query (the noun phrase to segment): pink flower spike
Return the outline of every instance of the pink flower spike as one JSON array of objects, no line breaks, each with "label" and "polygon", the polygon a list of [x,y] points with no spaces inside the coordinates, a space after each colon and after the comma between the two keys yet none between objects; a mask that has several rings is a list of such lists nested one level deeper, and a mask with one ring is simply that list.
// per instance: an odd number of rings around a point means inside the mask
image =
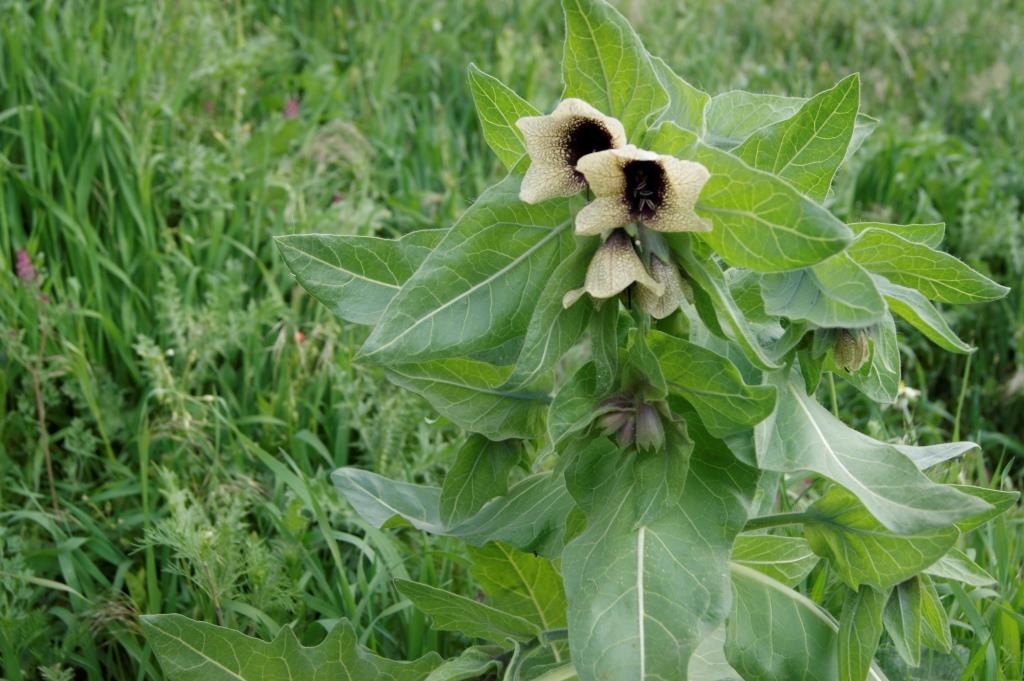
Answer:
[{"label": "pink flower spike", "polygon": [[283,117],[286,119],[292,119],[298,117],[300,110],[299,101],[293,98],[286,99],[286,101],[283,112]]},{"label": "pink flower spike", "polygon": [[18,277],[23,283],[28,284],[34,283],[38,277],[38,272],[32,263],[29,253],[24,249],[19,249],[16,254],[16,273]]}]

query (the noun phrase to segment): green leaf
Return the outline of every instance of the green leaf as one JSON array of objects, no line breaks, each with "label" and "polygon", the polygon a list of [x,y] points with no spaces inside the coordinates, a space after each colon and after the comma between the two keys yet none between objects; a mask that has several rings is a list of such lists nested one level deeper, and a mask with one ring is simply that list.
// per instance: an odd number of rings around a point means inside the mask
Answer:
[{"label": "green leaf", "polygon": [[368,236],[321,234],[291,235],[276,237],[275,241],[287,265],[303,288],[338,317],[355,324],[374,325],[391,300],[446,234],[446,229],[413,231],[399,239],[386,239]]},{"label": "green leaf", "polygon": [[881,322],[871,327],[867,331],[871,348],[870,362],[860,371],[852,373],[844,371],[837,372],[848,382],[874,401],[884,403],[893,403],[898,395],[901,378],[901,360],[897,332],[894,320],[890,314],[885,313]]},{"label": "green leaf", "polygon": [[779,176],[813,199],[821,202],[827,196],[834,176],[844,158],[853,133],[860,102],[859,76],[854,73],[833,87],[807,100],[794,115],[780,122],[760,128],[748,137],[734,152],[741,159],[753,167]]},{"label": "green leaf", "polygon": [[478,435],[471,435],[457,453],[455,461],[445,478],[439,500],[440,517],[446,527],[477,514],[487,501],[507,493],[509,473],[519,459],[519,453],[511,442],[494,442]]},{"label": "green leaf", "polygon": [[945,223],[910,224],[904,225],[875,222],[848,223],[851,230],[858,235],[865,231],[870,229],[888,232],[913,242],[932,248],[937,248],[943,240],[945,231]]},{"label": "green leaf", "polygon": [[869,677],[871,666],[883,630],[882,617],[888,593],[888,589],[883,593],[863,585],[859,590],[846,592],[840,619],[838,637],[838,665],[840,681],[864,681]]},{"label": "green leaf", "polygon": [[526,620],[543,630],[550,630],[565,626],[566,602],[560,574],[551,561],[541,557],[519,551],[499,542],[491,542],[478,549],[470,549],[469,553],[472,563],[470,573],[487,595],[487,601],[499,609]]},{"label": "green leaf", "polygon": [[764,375],[766,382],[779,388],[775,413],[755,427],[755,439],[759,464],[762,469],[786,472],[809,470],[828,477],[852,492],[883,525],[894,532],[910,534],[947,525],[988,509],[987,503],[949,487],[932,482],[896,447],[873,439],[846,426],[805,392],[803,380],[791,372],[776,372]]},{"label": "green leaf", "polygon": [[[731,567],[733,591],[733,611],[727,623],[726,655],[729,662],[744,679],[763,681],[838,681],[838,655],[837,625],[831,617],[812,601],[782,584],[753,569],[733,563]],[[871,681],[885,681],[884,675],[873,666],[868,677]]]},{"label": "green leaf", "polygon": [[667,154],[676,154],[703,164],[711,174],[697,203],[697,211],[711,220],[713,229],[699,234],[728,264],[761,272],[779,272],[796,269],[817,263],[840,251],[850,242],[852,234],[844,224],[823,208],[774,175],[752,168],[730,153],[700,142],[694,133],[683,130],[673,123],[664,122],[652,136],[652,150]]},{"label": "green leaf", "polygon": [[676,679],[700,641],[721,624],[728,612],[728,580],[726,568],[731,544],[746,518],[744,499],[752,496],[756,472],[735,461],[721,443],[712,439],[694,423],[694,449],[684,491],[675,507],[649,523],[637,522],[644,517],[644,506],[631,458],[606,441],[598,441],[580,455],[566,473],[567,482],[588,518],[587,528],[565,548],[562,565],[569,607],[568,623],[572,656],[580,679]]},{"label": "green leaf", "polygon": [[431,672],[424,681],[474,681],[488,677],[489,672],[497,675],[501,672],[502,664],[499,658],[504,652],[502,648],[495,646],[473,646],[466,649],[456,658],[449,659]]},{"label": "green leaf", "polygon": [[774,409],[775,389],[770,386],[751,386],[746,384],[734,364],[725,357],[688,341],[657,331],[652,331],[648,334],[650,346],[660,362],[670,391],[685,398],[693,405],[704,425],[713,436],[721,438],[749,428],[767,417]]},{"label": "green leaf", "polygon": [[619,306],[617,302],[613,300],[604,305],[601,309],[594,312],[591,316],[589,334],[590,356],[596,368],[596,386],[599,392],[605,393],[616,387],[619,375],[619,338],[618,334]]},{"label": "green leaf", "polygon": [[531,206],[518,201],[519,177],[511,175],[487,190],[463,215],[392,300],[361,350],[361,357],[377,363],[390,364],[504,351],[516,355],[538,298],[555,266],[570,254],[575,245],[571,232],[572,218],[568,200],[558,199]]},{"label": "green leaf", "polygon": [[695,298],[699,289],[707,296],[713,308],[709,313],[722,316],[732,333],[733,339],[739,344],[748,360],[760,369],[775,369],[779,367],[768,355],[761,344],[757,335],[748,323],[743,313],[733,299],[721,269],[716,262],[700,260],[690,249],[687,240],[675,238],[670,240],[684,270],[696,285]]},{"label": "green leaf", "polygon": [[389,380],[397,385],[422,396],[441,414],[461,427],[494,440],[531,437],[541,428],[543,416],[547,406],[547,395],[542,392],[504,388],[511,369],[468,359],[448,359],[411,364],[401,364],[388,367],[386,374]]},{"label": "green leaf", "polygon": [[788,272],[762,275],[761,286],[765,309],[768,314],[811,323],[823,328],[852,328],[869,326],[882,321],[886,314],[886,305],[870,274],[843,252],[835,255],[811,267]]},{"label": "green leaf", "polygon": [[732,550],[732,561],[761,572],[773,579],[791,587],[800,584],[818,563],[820,559],[811,549],[807,541],[802,538],[763,534],[759,535],[742,535],[738,536]]},{"label": "green leaf", "polygon": [[647,52],[629,22],[616,10],[602,0],[563,0],[566,34],[563,61],[564,98],[573,97],[585,100],[606,114],[618,118],[622,123],[629,137],[641,132],[649,116],[656,114],[669,103],[669,97],[659,81]]},{"label": "green leaf", "polygon": [[632,384],[645,386],[645,395],[652,400],[663,400],[669,391],[662,369],[661,363],[649,344],[648,335],[643,333],[639,330],[634,330],[628,335],[631,340],[629,347],[624,381],[627,385]]},{"label": "green leaf", "polygon": [[141,617],[143,631],[169,681],[293,681],[297,679],[327,678],[348,681],[371,679],[386,681],[421,681],[442,662],[436,653],[430,653],[413,662],[397,662],[380,657],[361,647],[352,627],[347,620],[341,620],[328,634],[322,643],[314,647],[303,647],[290,627],[282,627],[272,642],[265,642],[226,628],[191,620],[181,615],[145,615]]},{"label": "green leaf", "polygon": [[885,590],[911,577],[936,561],[952,547],[959,535],[959,531],[951,526],[919,530],[912,534],[893,534],[873,517],[854,495],[839,487],[833,487],[807,509],[804,533],[811,547],[817,554],[827,558],[847,586],[855,591],[865,584],[879,591]]},{"label": "green leaf", "polygon": [[975,349],[963,341],[952,331],[939,311],[920,293],[916,290],[895,284],[882,277],[875,276],[875,281],[879,291],[885,299],[891,310],[909,323],[935,344],[951,352],[965,354],[973,352]]},{"label": "green leaf", "polygon": [[394,581],[400,593],[411,601],[417,609],[431,616],[433,627],[440,630],[461,632],[469,637],[480,638],[502,644],[512,641],[527,641],[540,634],[537,626],[522,618],[469,598],[428,585],[400,579]]},{"label": "green leaf", "polygon": [[976,587],[984,587],[996,584],[996,580],[980,566],[962,551],[957,548],[953,548],[945,555],[924,570],[925,575],[961,582]]},{"label": "green leaf", "polygon": [[883,619],[885,629],[892,640],[900,657],[909,665],[915,667],[920,663],[922,636],[922,599],[920,585],[917,579],[911,579],[900,584],[895,588],[884,610]]},{"label": "green leaf", "polygon": [[994,301],[1005,296],[1010,289],[991,280],[953,256],[907,239],[889,231],[870,229],[862,232],[847,251],[854,260],[875,274],[883,276],[895,284],[916,289],[928,299],[944,303],[973,303]]},{"label": "green leaf", "polygon": [[[982,500],[990,505],[990,507],[957,523],[957,528],[963,533],[970,532],[1012,508],[1020,498],[1020,493],[1016,491],[1006,491],[983,487],[964,485],[952,485],[953,488]],[[965,451],[976,447],[975,443],[965,442],[963,443],[953,443]]]},{"label": "green leaf", "polygon": [[665,446],[655,450],[635,452],[634,473],[637,500],[636,521],[637,525],[649,525],[660,519],[666,514],[675,511],[684,492],[689,470],[689,463],[694,444],[689,437],[685,422],[677,424],[665,423]]},{"label": "green leaf", "polygon": [[540,113],[530,104],[496,78],[478,69],[474,64],[470,64],[468,71],[470,88],[485,140],[504,165],[511,170],[516,163],[525,153],[525,146],[522,132],[514,125],[518,119],[525,116],[536,116]]},{"label": "green leaf", "polygon": [[[773,95],[734,90],[716,95],[711,99],[706,110],[706,131],[705,140],[710,144],[725,149],[732,149],[760,129],[783,121],[795,115],[808,100],[804,98]],[[877,126],[878,120],[864,114],[858,114],[854,131],[846,155],[848,159]]]},{"label": "green leaf", "polygon": [[534,382],[580,340],[587,329],[594,307],[587,304],[578,304],[565,308],[562,303],[565,292],[579,287],[584,280],[587,268],[599,242],[595,239],[580,239],[571,255],[556,266],[540,295],[534,312],[528,325],[522,347],[507,385],[511,387],[521,387]]},{"label": "green leaf", "polygon": [[724,648],[726,637],[725,626],[719,628],[703,639],[690,659],[686,678],[695,681],[744,681],[726,660]]},{"label": "green leaf", "polygon": [[926,575],[922,574],[914,578],[919,581],[921,594],[922,634],[922,639],[925,645],[934,650],[949,653],[952,649],[952,639],[948,616],[932,580]]},{"label": "green leaf", "polygon": [[445,526],[440,519],[440,488],[391,480],[367,471],[347,467],[335,470],[331,480],[361,517],[372,526],[379,528],[396,516],[418,529],[437,535],[457,537],[476,547],[490,541],[504,541],[520,550],[535,552],[545,556],[557,556],[562,549],[566,518],[574,505],[561,476],[550,472],[534,474],[514,484],[506,495],[491,500],[475,515],[455,525]]},{"label": "green leaf", "polygon": [[593,362],[589,362],[578,369],[575,374],[560,387],[549,408],[547,423],[548,433],[553,446],[557,447],[564,439],[588,427],[595,417],[604,412],[599,409],[599,399],[604,396],[598,389],[597,368]]},{"label": "green leaf", "polygon": [[663,60],[657,57],[652,57],[651,61],[659,80],[669,96],[669,105],[661,114],[659,121],[666,120],[674,123],[684,130],[688,130],[700,135],[704,135],[704,111],[711,98],[708,94],[695,87],[676,74]]},{"label": "green leaf", "polygon": [[[978,449],[978,445],[972,442],[961,441],[957,442],[925,446],[893,445],[911,459],[918,468],[923,471],[937,464],[963,455],[970,451]],[[983,488],[967,488],[963,486],[953,486],[968,493],[985,498],[984,494],[974,494],[974,490],[985,489]]]}]

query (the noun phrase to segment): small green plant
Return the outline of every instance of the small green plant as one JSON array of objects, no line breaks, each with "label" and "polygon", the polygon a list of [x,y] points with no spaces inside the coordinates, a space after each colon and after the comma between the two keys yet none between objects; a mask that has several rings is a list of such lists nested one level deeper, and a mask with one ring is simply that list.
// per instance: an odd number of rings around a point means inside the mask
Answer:
[{"label": "small green plant", "polygon": [[[943,655],[953,648],[943,591],[990,585],[993,580],[957,546],[958,539],[1014,505],[1017,494],[934,481],[924,471],[977,448],[967,441],[921,447],[876,440],[849,427],[837,417],[835,376],[878,403],[897,400],[901,373],[895,314],[946,351],[970,353],[934,305],[995,301],[1007,290],[937,248],[943,224],[842,223],[826,208],[834,174],[876,124],[861,112],[857,74],[808,100],[731,91],[711,98],[648,53],[625,19],[601,0],[567,0],[563,101],[546,116],[494,78],[471,66],[470,84],[486,140],[511,172],[483,194],[450,229],[419,231],[393,241],[365,236],[303,235],[277,241],[298,282],[342,319],[371,328],[359,355],[469,433],[440,488],[389,479],[354,467],[336,470],[333,482],[364,520],[374,527],[404,525],[467,543],[471,576],[483,595],[474,599],[419,582],[398,581],[397,589],[439,629],[460,632],[475,643],[451,661],[432,653],[412,662],[393,662],[366,651],[349,623],[337,622],[321,645],[306,649],[287,626],[269,643],[173,614],[142,618],[148,638],[170,679],[582,679],[810,680],[886,678],[873,659],[884,633],[907,666],[920,665],[923,647]],[[832,410],[815,400],[820,383],[832,396]]]}]

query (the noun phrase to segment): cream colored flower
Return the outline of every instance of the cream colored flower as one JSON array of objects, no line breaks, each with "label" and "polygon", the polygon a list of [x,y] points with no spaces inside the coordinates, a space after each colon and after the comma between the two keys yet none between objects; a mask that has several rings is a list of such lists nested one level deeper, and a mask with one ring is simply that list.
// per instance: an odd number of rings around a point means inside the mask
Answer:
[{"label": "cream colored flower", "polygon": [[629,236],[623,230],[615,230],[597,250],[588,266],[584,287],[567,292],[563,298],[563,306],[568,308],[586,293],[599,300],[611,298],[617,295],[635,283],[640,285],[641,289],[648,288],[656,296],[662,296],[665,286],[650,276],[636,252]]},{"label": "cream colored flower", "polygon": [[642,286],[637,288],[637,303],[641,310],[656,319],[663,319],[678,310],[685,295],[683,288],[689,284],[683,281],[675,265],[671,263],[665,263],[657,255],[651,254],[651,272],[653,279],[663,285],[664,290],[659,296],[651,289]]},{"label": "cream colored flower", "polygon": [[651,152],[629,145],[624,147],[590,154],[579,160],[578,168],[597,197],[579,212],[576,219],[576,233],[582,235],[596,235],[634,221],[639,221],[652,230],[663,232],[710,231],[711,223],[695,214],[694,205],[709,176],[708,170],[701,164]]},{"label": "cream colored flower", "polygon": [[523,117],[516,121],[517,127],[522,131],[531,164],[521,183],[520,199],[527,203],[534,204],[551,198],[571,196],[583,190],[588,184],[577,168],[577,162],[583,157],[594,152],[621,147],[626,143],[625,131],[621,123],[614,118],[606,116],[582,100],[571,98],[562,101],[550,115]]}]

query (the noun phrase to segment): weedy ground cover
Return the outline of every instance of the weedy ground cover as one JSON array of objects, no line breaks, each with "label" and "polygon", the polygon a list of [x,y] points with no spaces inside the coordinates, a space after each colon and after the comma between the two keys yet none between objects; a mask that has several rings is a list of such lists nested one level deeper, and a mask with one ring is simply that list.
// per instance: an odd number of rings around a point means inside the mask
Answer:
[{"label": "weedy ground cover", "polygon": [[[364,645],[389,657],[409,659],[434,650],[448,657],[465,644],[460,636],[436,631],[394,588],[396,576],[474,596],[479,582],[456,544],[414,531],[381,532],[360,521],[329,485],[328,471],[355,463],[387,476],[439,485],[456,452],[457,431],[436,425],[432,408],[350,362],[365,333],[333,319],[297,290],[270,242],[273,235],[316,232],[392,235],[449,225],[502,172],[480,135],[464,65],[472,60],[547,112],[561,92],[558,63],[562,16],[547,3],[344,3],[338,6],[93,3],[5,3],[0,8],[0,239],[4,257],[1,471],[3,670],[8,678],[60,677],[75,668],[90,679],[161,677],[135,621],[139,613],[178,612],[269,639],[291,622],[311,644],[339,617],[352,619]],[[969,360],[941,352],[911,333],[900,334],[905,390],[894,408],[881,409],[838,380],[834,404],[875,438],[928,444],[969,437],[987,451],[943,472],[946,480],[992,486],[1011,485],[1020,455],[1021,169],[1013,142],[1020,133],[1021,20],[1015,3],[880,3],[864,6],[720,3],[678,9],[656,1],[619,4],[653,51],[704,91],[746,90],[808,96],[860,70],[863,109],[883,120],[837,180],[829,208],[838,218],[907,223],[946,222],[947,249],[1015,290],[998,304],[946,310],[952,327],[981,350]],[[955,674],[995,679],[1020,677],[1020,516],[1016,513],[970,534],[964,544],[1000,587],[944,593],[961,659]],[[819,572],[801,590],[839,612]],[[831,406],[827,382],[819,394]]]}]

